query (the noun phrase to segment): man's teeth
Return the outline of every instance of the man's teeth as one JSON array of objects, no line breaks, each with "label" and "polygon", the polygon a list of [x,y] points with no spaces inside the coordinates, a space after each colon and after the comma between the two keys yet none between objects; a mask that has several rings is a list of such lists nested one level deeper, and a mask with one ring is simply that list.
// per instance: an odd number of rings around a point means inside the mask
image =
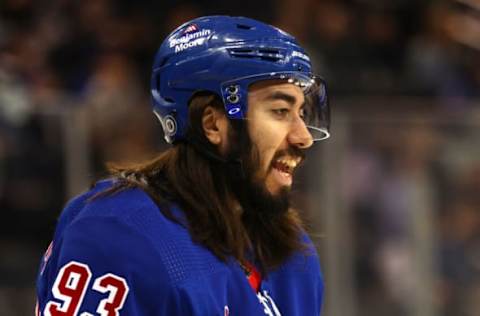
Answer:
[{"label": "man's teeth", "polygon": [[287,158],[283,158],[278,160],[276,160],[280,163],[286,166],[287,166],[290,171],[294,169],[297,165],[299,163],[299,159]]}]

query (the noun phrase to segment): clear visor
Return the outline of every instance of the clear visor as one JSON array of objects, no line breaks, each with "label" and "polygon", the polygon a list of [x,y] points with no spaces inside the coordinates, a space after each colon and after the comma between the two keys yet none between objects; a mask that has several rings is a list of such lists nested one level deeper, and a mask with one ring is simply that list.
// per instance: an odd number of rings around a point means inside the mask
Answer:
[{"label": "clear visor", "polygon": [[[326,139],[330,136],[329,130],[330,124],[330,111],[326,86],[324,80],[318,77],[311,77],[309,80],[310,85],[306,85],[304,88],[305,102],[302,113],[302,118],[314,141],[318,141]],[[288,79],[288,81],[293,83],[302,87],[302,82],[298,79]]]},{"label": "clear visor", "polygon": [[322,78],[297,72],[284,72],[280,73],[272,73],[241,78],[224,83],[222,87],[224,101],[228,115],[232,118],[243,118],[247,117],[240,110],[239,104],[246,102],[242,96],[246,96],[249,86],[260,81],[273,80],[284,80],[301,88],[304,93],[305,101],[297,115],[293,114],[288,117],[291,122],[296,122],[298,118],[302,120],[311,135],[313,141],[319,141],[329,138],[330,115],[330,111],[325,82]]}]

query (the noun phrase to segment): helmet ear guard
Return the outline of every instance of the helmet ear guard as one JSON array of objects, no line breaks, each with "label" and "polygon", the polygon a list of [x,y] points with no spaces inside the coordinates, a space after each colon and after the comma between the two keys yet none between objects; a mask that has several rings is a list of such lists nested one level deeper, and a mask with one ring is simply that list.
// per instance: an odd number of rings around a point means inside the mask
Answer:
[{"label": "helmet ear guard", "polygon": [[164,131],[166,142],[172,143],[185,138],[188,125],[188,104],[193,95],[199,91],[207,91],[221,96],[227,116],[232,120],[245,118],[248,108],[248,90],[250,85],[256,82],[266,80],[285,80],[302,88],[307,95],[312,84],[321,84],[321,89],[317,89],[317,100],[324,99],[320,101],[314,101],[316,108],[312,108],[309,112],[318,117],[304,122],[308,129],[323,135],[317,137],[311,132],[315,141],[329,137],[329,111],[325,85],[321,79],[312,75],[310,60],[303,49],[292,36],[272,26],[248,18],[221,16],[207,16],[187,22],[172,32],[163,43],[156,54],[151,83],[151,92],[154,111],[160,122]]}]

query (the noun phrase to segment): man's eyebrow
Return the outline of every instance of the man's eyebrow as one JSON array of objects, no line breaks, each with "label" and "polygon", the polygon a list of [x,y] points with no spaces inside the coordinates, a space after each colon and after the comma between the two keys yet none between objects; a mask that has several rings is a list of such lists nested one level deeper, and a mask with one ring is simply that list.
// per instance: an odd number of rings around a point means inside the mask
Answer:
[{"label": "man's eyebrow", "polygon": [[291,105],[295,104],[297,102],[297,98],[294,96],[289,94],[282,91],[275,91],[266,98],[268,100],[274,101],[277,100],[282,100],[290,104]]}]

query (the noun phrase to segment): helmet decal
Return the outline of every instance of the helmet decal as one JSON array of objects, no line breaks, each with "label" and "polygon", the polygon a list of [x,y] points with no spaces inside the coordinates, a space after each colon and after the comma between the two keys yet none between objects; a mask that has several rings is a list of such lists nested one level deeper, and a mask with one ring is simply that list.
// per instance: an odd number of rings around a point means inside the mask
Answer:
[{"label": "helmet decal", "polygon": [[211,29],[199,29],[196,24],[190,24],[185,30],[179,34],[181,37],[171,37],[168,39],[170,48],[174,48],[174,52],[177,53],[190,48],[202,45],[204,44],[207,38],[211,33]]}]

